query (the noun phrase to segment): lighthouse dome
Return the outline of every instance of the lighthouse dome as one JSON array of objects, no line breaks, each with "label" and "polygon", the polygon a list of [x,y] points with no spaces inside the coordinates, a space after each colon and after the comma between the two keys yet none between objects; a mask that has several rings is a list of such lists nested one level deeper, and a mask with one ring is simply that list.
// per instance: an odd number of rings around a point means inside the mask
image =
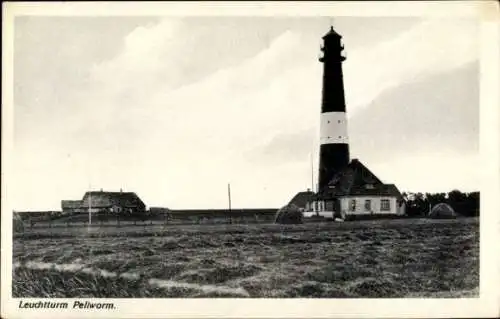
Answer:
[{"label": "lighthouse dome", "polygon": [[324,39],[332,37],[341,38],[343,37],[335,31],[333,27],[334,26],[331,26],[329,31],[323,36],[323,40]]}]

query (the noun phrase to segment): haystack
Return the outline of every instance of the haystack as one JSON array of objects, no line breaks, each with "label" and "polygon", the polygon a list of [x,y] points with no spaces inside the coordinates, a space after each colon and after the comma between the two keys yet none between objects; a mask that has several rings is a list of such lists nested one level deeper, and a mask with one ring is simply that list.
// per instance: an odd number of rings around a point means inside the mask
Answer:
[{"label": "haystack", "polygon": [[428,216],[430,218],[442,219],[451,218],[455,218],[458,216],[457,215],[454,210],[451,206],[445,203],[439,203],[432,208]]},{"label": "haystack", "polygon": [[13,213],[13,231],[16,232],[23,232],[24,230],[24,225],[22,220],[19,214],[15,213]]},{"label": "haystack", "polygon": [[303,223],[303,214],[300,208],[294,204],[290,204],[285,206],[278,210],[277,215],[276,213],[275,223],[282,224],[299,224]]}]

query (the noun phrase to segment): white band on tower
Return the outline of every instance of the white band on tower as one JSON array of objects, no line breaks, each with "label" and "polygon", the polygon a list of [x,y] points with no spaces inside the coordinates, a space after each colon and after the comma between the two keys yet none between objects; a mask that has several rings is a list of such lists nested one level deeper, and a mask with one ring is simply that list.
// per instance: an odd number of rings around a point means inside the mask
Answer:
[{"label": "white band on tower", "polygon": [[321,113],[320,126],[320,144],[348,144],[346,112],[328,112],[326,113]]}]

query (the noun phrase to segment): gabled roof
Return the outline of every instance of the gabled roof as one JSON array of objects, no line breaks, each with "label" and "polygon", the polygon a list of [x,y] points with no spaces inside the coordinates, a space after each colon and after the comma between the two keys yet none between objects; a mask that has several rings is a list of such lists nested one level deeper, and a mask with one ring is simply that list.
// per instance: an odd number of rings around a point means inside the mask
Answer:
[{"label": "gabled roof", "polygon": [[313,199],[315,194],[311,191],[305,191],[297,193],[293,198],[292,198],[288,204],[289,205],[293,204],[301,208],[304,208],[309,201],[310,203]]},{"label": "gabled roof", "polygon": [[385,184],[363,164],[358,159],[353,159],[346,167],[335,175],[329,183],[327,188],[319,195],[324,198],[326,197],[351,196],[395,196],[402,199],[402,195],[394,184]]},{"label": "gabled roof", "polygon": [[86,192],[83,198],[82,203],[82,207],[87,208],[90,206],[96,208],[102,208],[111,207],[115,205],[118,206],[130,208],[138,207],[141,208],[145,207],[145,206],[141,199],[133,192],[116,192],[94,191]]},{"label": "gabled roof", "polygon": [[382,181],[357,159],[352,159],[350,163],[342,170],[335,175],[331,180],[328,185],[333,186],[347,188],[358,185],[371,184],[383,184]]}]

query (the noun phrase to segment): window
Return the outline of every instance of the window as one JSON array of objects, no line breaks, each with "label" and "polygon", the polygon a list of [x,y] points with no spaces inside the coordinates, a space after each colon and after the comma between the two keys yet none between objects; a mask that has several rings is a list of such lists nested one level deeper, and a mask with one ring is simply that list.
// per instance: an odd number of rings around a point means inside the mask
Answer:
[{"label": "window", "polygon": [[333,201],[326,201],[325,204],[325,211],[334,211],[334,208]]},{"label": "window", "polygon": [[350,211],[355,211],[356,209],[356,201],[355,199],[351,199],[350,204]]},{"label": "window", "polygon": [[390,200],[386,199],[382,199],[381,202],[381,211],[390,211]]},{"label": "window", "polygon": [[374,189],[374,185],[372,184],[366,184],[365,187],[367,189]]},{"label": "window", "polygon": [[365,210],[366,211],[371,211],[371,200],[367,199],[366,201],[365,199],[365,206],[364,204]]}]

